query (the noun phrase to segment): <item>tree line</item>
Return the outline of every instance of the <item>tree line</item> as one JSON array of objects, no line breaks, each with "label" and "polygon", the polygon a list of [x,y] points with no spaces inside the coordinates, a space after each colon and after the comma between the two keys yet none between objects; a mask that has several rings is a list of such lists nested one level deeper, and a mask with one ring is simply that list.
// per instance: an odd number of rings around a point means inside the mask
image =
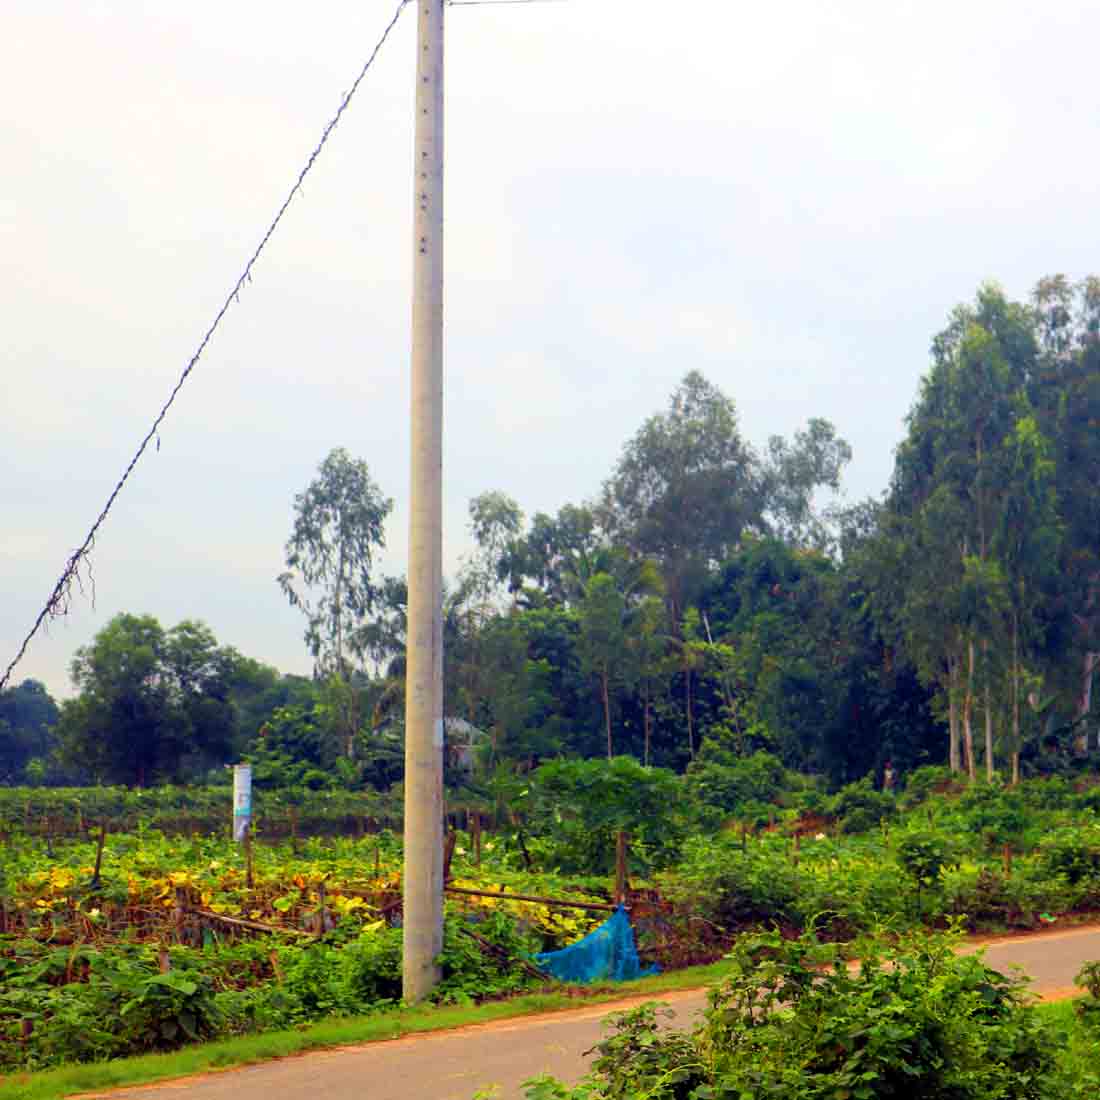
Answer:
[{"label": "tree line", "polygon": [[[528,516],[519,502],[493,489],[468,504],[473,546],[444,591],[445,701],[453,782],[525,770],[554,757],[626,756],[720,782],[724,770],[760,751],[841,785],[872,772],[944,762],[972,778],[1068,766],[1094,746],[1091,693],[1100,647],[1100,280],[1041,279],[1029,302],[1014,302],[992,283],[954,311],[931,345],[931,365],[907,418],[888,489],[881,498],[846,504],[839,491],[852,449],[823,418],[756,449],[743,436],[734,401],[697,371],[688,372],[663,408],[641,424],[592,498]],[[44,751],[54,770],[131,783],[207,777],[234,753],[254,759],[260,782],[389,786],[402,776],[405,578],[379,575],[374,565],[392,504],[362,461],[336,448],[296,498],[279,589],[302,614],[315,677],[288,677],[221,646],[200,622],[164,629],[150,616],[119,616],[73,658],[75,695],[46,726],[55,742]],[[0,758],[10,783],[39,755],[4,747],[7,692],[0,701]]]}]

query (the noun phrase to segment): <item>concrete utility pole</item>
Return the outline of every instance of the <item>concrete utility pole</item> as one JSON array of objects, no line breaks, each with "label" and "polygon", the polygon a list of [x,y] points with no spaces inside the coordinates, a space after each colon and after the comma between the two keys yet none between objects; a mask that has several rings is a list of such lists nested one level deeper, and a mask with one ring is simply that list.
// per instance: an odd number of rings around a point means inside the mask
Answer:
[{"label": "concrete utility pole", "polygon": [[411,1003],[424,999],[441,977],[435,962],[442,949],[443,922],[442,785],[443,714],[442,665],[442,472],[444,23],[444,0],[417,0],[418,16],[414,182],[414,246],[411,381],[411,475],[406,688],[406,740],[404,830],[403,997]]}]

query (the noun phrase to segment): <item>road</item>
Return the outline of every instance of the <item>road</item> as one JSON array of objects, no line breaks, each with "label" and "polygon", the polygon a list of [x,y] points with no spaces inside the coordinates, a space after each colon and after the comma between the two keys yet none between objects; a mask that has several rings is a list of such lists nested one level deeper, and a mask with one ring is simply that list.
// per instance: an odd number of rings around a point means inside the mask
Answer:
[{"label": "road", "polygon": [[[190,1100],[470,1100],[479,1088],[499,1086],[493,1100],[523,1100],[522,1080],[546,1070],[567,1081],[575,1081],[585,1072],[584,1053],[601,1037],[600,1021],[611,1011],[654,998],[650,997],[574,1010],[303,1055],[261,1065],[94,1095],[122,1100],[170,1100],[183,1093]],[[994,942],[986,947],[986,962],[1004,972],[1017,965],[1033,978],[1033,990],[1050,999],[1075,993],[1073,979],[1084,962],[1100,958],[1100,928],[1087,928]],[[705,1004],[705,994],[697,990],[660,996],[677,1012],[677,1022],[686,1027]]]}]

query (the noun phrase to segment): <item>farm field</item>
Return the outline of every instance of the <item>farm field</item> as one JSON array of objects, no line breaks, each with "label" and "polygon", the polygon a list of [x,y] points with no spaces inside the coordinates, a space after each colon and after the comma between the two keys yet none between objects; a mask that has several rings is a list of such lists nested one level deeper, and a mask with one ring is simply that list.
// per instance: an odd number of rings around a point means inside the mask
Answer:
[{"label": "farm field", "polygon": [[[0,1021],[4,1070],[32,1069],[177,1047],[184,1043],[291,1027],[332,1016],[359,1015],[391,1006],[400,999],[400,843],[392,832],[266,839],[261,815],[254,844],[239,846],[221,834],[169,835],[141,824],[127,832],[103,831],[85,817],[86,837],[21,832],[20,823],[8,824],[0,851]],[[1058,780],[1024,782],[1018,789],[938,787],[931,773],[898,798],[855,786],[811,811],[784,799],[713,831],[684,828],[673,848],[647,843],[642,820],[615,819],[640,839],[629,849],[627,897],[643,962],[671,968],[720,957],[745,930],[774,927],[787,938],[809,932],[850,954],[918,927],[991,932],[1065,926],[1100,914],[1100,836],[1093,788]],[[449,892],[440,1002],[466,1003],[548,986],[527,960],[532,954],[572,943],[607,918],[615,886],[600,845],[576,848],[601,833],[584,825],[582,806],[553,833],[455,831],[450,841],[450,886],[482,893]],[[29,817],[41,822],[33,792],[4,792]],[[560,900],[568,905],[502,898],[499,893]]]}]

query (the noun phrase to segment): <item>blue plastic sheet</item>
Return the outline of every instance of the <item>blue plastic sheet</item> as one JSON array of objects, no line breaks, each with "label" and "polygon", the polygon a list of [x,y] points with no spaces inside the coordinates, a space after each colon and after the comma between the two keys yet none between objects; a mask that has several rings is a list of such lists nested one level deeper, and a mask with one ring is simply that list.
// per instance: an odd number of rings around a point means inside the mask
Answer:
[{"label": "blue plastic sheet", "polygon": [[608,920],[577,942],[560,950],[536,955],[534,960],[538,966],[563,982],[586,983],[596,981],[627,981],[658,972],[657,966],[642,970],[636,948],[633,929],[624,908],[620,905]]}]

